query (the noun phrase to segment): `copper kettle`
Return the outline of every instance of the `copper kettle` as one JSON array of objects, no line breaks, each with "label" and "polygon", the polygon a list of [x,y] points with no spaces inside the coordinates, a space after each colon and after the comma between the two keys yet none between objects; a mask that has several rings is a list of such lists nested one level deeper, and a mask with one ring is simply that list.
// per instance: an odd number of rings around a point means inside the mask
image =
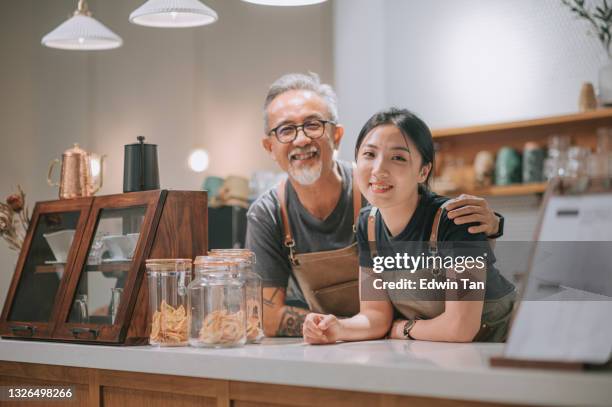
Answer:
[{"label": "copper kettle", "polygon": [[50,186],[59,186],[59,198],[64,199],[93,196],[102,186],[103,178],[102,179],[104,155],[99,158],[99,181],[98,186],[94,185],[94,177],[92,174],[92,163],[96,155],[87,152],[81,148],[75,143],[73,147],[62,153],[60,183],[53,182],[51,178],[55,164],[61,163],[59,159],[55,159],[50,162],[47,181]]}]

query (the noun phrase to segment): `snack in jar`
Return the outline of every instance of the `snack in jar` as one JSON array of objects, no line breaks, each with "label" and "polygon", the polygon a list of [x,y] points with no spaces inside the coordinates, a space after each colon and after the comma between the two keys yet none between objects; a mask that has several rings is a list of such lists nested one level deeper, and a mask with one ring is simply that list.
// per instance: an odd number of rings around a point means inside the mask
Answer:
[{"label": "snack in jar", "polygon": [[246,289],[247,343],[259,343],[264,336],[262,322],[262,282],[261,278],[253,269],[256,262],[255,253],[247,249],[212,249],[209,254],[211,256],[216,256],[234,259],[238,262],[238,272],[245,281]]},{"label": "snack in jar", "polygon": [[155,346],[186,346],[188,342],[188,330],[189,320],[187,287],[191,280],[191,274],[192,264],[191,259],[148,259],[146,263],[148,281],[151,324],[149,343]]},{"label": "snack in jar", "polygon": [[246,296],[245,283],[238,273],[237,263],[234,259],[209,256],[198,256],[194,263],[195,277],[188,287],[191,319],[189,330],[189,345],[197,347],[235,347],[244,345],[246,341]]}]

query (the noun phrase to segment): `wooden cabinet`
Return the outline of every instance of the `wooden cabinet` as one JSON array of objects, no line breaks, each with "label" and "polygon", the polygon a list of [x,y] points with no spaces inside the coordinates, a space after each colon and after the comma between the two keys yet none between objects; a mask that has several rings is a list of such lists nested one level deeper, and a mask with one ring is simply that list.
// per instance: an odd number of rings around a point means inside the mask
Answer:
[{"label": "wooden cabinet", "polygon": [[147,342],[148,294],[144,263],[147,258],[192,258],[207,252],[207,198],[205,192],[157,190],[88,198],[36,203],[30,226],[5,303],[0,322],[0,334],[4,337],[11,337],[119,344],[138,344]]}]

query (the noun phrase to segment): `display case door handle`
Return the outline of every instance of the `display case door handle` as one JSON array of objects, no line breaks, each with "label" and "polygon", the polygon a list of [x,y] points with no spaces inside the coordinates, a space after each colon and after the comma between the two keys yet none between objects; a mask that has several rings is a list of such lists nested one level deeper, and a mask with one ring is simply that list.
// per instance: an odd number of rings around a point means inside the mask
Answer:
[{"label": "display case door handle", "polygon": [[80,334],[86,333],[91,335],[94,339],[96,339],[99,333],[99,329],[93,328],[83,328],[77,327],[71,329],[72,333],[75,338],[78,338]]},{"label": "display case door handle", "polygon": [[[27,336],[32,337],[36,329],[36,327],[32,326],[10,326],[10,330],[12,331],[14,335],[21,336]],[[23,335],[19,335],[17,334],[22,334],[23,332]]]}]

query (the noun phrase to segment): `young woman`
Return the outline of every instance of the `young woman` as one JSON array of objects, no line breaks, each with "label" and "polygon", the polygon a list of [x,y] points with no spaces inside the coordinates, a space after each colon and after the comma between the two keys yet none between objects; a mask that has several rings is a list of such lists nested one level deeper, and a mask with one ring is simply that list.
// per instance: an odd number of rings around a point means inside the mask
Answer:
[{"label": "young woman", "polygon": [[[334,316],[312,313],[308,315],[303,326],[303,333],[306,343],[319,344],[346,341],[378,339],[387,335],[391,338],[455,342],[486,341],[504,341],[515,296],[515,288],[492,265],[494,258],[484,234],[470,234],[467,229],[473,224],[457,225],[447,217],[443,207],[447,199],[434,194],[427,189],[434,161],[434,148],[431,132],[423,121],[407,110],[391,109],[376,114],[367,121],[359,135],[355,150],[357,165],[356,181],[362,193],[372,206],[361,210],[357,234],[360,251],[360,313],[349,319],[339,319]],[[407,242],[427,242],[426,247],[467,241],[474,242],[475,247],[484,248],[485,267],[480,269],[473,268],[463,275],[465,267],[443,268],[424,268],[408,273],[416,285],[398,290],[381,282],[393,280],[386,271],[372,271],[374,257],[389,253],[392,248]],[[478,276],[479,271],[482,277],[469,280],[481,284],[479,289],[454,289],[450,286],[431,290],[419,288],[419,280],[460,282],[464,276]],[[417,257],[422,254],[419,248],[410,253],[403,253]],[[477,295],[463,296],[471,291]],[[394,314],[400,317],[394,321]]]}]

